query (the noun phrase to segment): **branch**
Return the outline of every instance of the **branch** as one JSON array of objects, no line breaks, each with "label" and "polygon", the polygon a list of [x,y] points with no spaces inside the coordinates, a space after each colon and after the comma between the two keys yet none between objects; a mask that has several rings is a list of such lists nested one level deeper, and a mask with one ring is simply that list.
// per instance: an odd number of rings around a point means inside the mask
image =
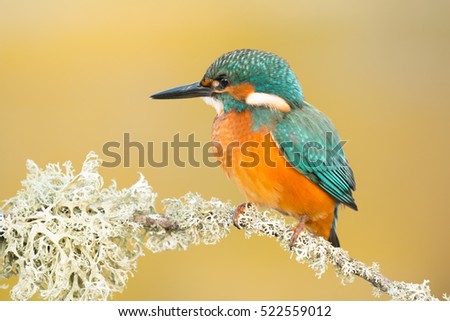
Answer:
[{"label": "branch", "polygon": [[141,213],[136,213],[132,215],[131,221],[139,224],[147,228],[159,227],[167,231],[172,231],[177,229],[178,225],[174,222],[173,222],[168,218],[163,215],[157,214],[148,213],[144,213],[140,212]]},{"label": "branch", "polygon": [[[4,242],[0,244],[0,277],[7,278],[17,274],[18,281],[11,290],[11,297],[16,300],[26,300],[38,294],[45,300],[105,300],[115,292],[122,292],[130,276],[136,270],[138,258],[144,254],[143,247],[155,252],[178,249],[185,249],[194,244],[215,244],[228,235],[233,227],[232,214],[235,206],[216,199],[205,200],[197,194],[189,193],[182,197],[163,200],[164,214],[157,214],[155,208],[156,195],[142,175],[136,184],[118,191],[115,181],[108,187],[103,187],[103,179],[98,172],[101,162],[97,155],[91,153],[87,156],[80,173],[76,174],[70,162],[60,164],[48,164],[43,170],[31,161],[27,162],[27,177],[22,183],[23,189],[0,208],[0,238],[3,234]],[[358,260],[351,258],[345,250],[333,247],[328,241],[304,231],[300,235],[291,252],[297,261],[309,265],[319,277],[325,272],[328,266],[332,266],[343,283],[350,283],[356,275],[371,283],[376,290],[375,294],[385,293],[395,300],[436,300],[425,280],[423,284],[416,284],[392,281],[382,275],[377,265],[368,266]],[[239,222],[248,237],[255,234],[275,237],[283,249],[288,251],[293,226],[287,224],[280,214],[265,211],[260,213],[255,207],[250,207],[240,215]]]},{"label": "branch", "polygon": [[[308,232],[304,231],[301,233],[297,242],[291,250],[290,247],[290,241],[293,225],[286,225],[283,218],[278,215],[272,215],[268,212],[258,212],[252,207],[243,212],[239,219],[239,225],[244,228],[248,236],[254,234],[275,237],[282,247],[286,250],[295,253],[297,262],[306,263],[315,271],[319,278],[325,271],[328,263],[334,267],[338,275],[344,283],[349,283],[353,281],[353,276],[357,276],[371,283],[374,288],[374,292],[377,296],[382,292],[387,294],[394,300],[438,300],[432,295],[427,280],[420,284],[392,281],[380,273],[377,263],[369,266],[358,260],[350,257],[346,251],[342,249],[333,247],[329,242]],[[134,214],[134,220],[147,228],[153,228],[158,227],[167,230],[167,226],[172,227],[177,225],[173,222],[169,224],[170,220],[166,215],[160,214],[152,214],[152,220],[144,223],[146,216],[141,214]],[[232,225],[232,211],[230,211],[229,220],[229,225]],[[162,226],[158,222],[164,222]],[[187,195],[188,198],[193,195]]]}]

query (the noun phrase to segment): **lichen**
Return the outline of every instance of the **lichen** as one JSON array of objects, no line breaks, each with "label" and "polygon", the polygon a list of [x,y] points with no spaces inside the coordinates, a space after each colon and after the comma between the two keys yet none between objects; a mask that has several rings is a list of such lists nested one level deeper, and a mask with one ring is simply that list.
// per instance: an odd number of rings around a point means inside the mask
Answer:
[{"label": "lichen", "polygon": [[23,189],[2,207],[3,216],[3,231],[5,240],[0,259],[0,276],[7,278],[14,274],[18,276],[18,282],[11,290],[11,297],[15,300],[27,300],[37,293],[45,300],[105,300],[114,292],[123,290],[129,277],[136,268],[137,258],[144,253],[139,240],[140,226],[129,221],[131,215],[136,211],[153,209],[156,196],[142,175],[137,183],[130,187],[119,190],[114,182],[107,188],[103,188],[103,180],[98,172],[101,162],[97,155],[90,153],[83,164],[82,171],[76,175],[71,163],[67,162],[62,165],[50,164],[41,170],[32,160],[27,162],[27,177],[22,183]]},{"label": "lichen", "polygon": [[214,198],[208,201],[203,199],[200,195],[193,193],[189,193],[178,199],[176,198],[170,198],[163,200],[165,211],[164,215],[174,222],[178,227],[176,231],[166,231],[160,227],[156,227],[148,232],[146,236],[146,247],[153,252],[159,252],[167,250],[180,249],[186,250],[190,244],[196,245],[201,243],[209,245],[216,243],[229,234],[232,223],[230,214],[233,208],[230,203],[224,203]]},{"label": "lichen", "polygon": [[391,298],[392,300],[405,301],[433,301],[438,299],[431,295],[431,290],[428,284],[429,282],[428,280],[424,280],[423,283],[419,284],[409,283],[401,281],[394,281],[392,287],[391,286],[387,293]]}]

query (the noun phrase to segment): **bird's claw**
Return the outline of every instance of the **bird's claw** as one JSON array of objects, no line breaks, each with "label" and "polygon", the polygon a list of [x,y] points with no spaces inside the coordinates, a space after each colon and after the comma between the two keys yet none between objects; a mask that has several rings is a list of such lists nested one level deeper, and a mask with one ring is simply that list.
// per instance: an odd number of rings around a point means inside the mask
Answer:
[{"label": "bird's claw", "polygon": [[249,207],[253,206],[252,203],[246,202],[238,205],[235,209],[233,213],[233,225],[239,229],[243,229],[242,228],[239,223],[239,218],[242,213]]},{"label": "bird's claw", "polygon": [[301,216],[298,224],[296,227],[292,228],[293,234],[291,237],[289,245],[290,250],[292,251],[294,248],[295,244],[297,241],[298,237],[301,232],[305,228],[305,224],[308,216],[304,215],[302,216]]}]

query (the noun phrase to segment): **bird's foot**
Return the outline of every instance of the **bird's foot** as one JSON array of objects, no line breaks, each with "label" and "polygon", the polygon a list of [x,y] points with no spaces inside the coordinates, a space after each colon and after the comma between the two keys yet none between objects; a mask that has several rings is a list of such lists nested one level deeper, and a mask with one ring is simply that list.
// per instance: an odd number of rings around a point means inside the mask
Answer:
[{"label": "bird's foot", "polygon": [[246,203],[239,204],[235,209],[233,213],[233,224],[239,229],[241,229],[241,227],[239,223],[239,218],[242,213],[248,208],[253,206],[253,204],[249,202],[244,202]]},{"label": "bird's foot", "polygon": [[292,229],[294,233],[293,234],[290,240],[289,247],[290,245],[290,250],[293,250],[295,244],[301,231],[305,228],[305,224],[307,220],[307,215],[302,215],[300,218],[298,225]]}]

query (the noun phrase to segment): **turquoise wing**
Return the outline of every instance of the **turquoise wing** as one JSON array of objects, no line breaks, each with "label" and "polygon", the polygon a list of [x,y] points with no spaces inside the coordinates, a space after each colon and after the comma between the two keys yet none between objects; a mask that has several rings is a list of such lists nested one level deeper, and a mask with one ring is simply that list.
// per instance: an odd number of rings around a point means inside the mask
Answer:
[{"label": "turquoise wing", "polygon": [[357,206],[351,192],[355,190],[355,182],[352,170],[349,165],[346,159],[342,148],[344,144],[340,139],[336,129],[329,119],[317,109],[305,102],[302,107],[293,109],[290,113],[286,113],[282,120],[278,121],[272,132],[274,138],[278,146],[290,164],[307,177],[340,202],[356,210]]}]

